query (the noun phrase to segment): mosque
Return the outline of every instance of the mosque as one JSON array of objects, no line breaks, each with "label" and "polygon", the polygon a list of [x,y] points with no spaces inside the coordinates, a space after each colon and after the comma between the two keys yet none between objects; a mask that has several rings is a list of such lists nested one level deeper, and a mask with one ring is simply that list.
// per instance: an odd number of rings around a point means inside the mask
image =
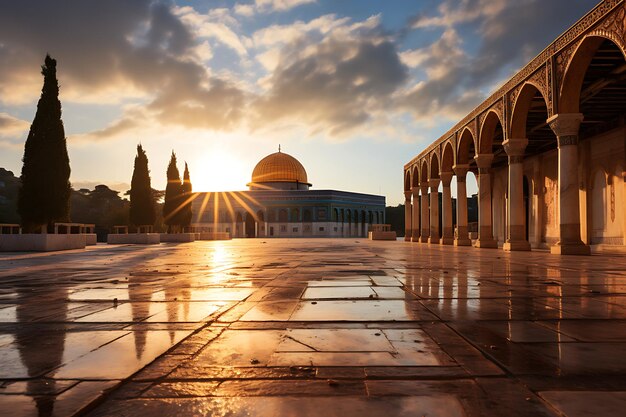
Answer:
[{"label": "mosque", "polygon": [[229,232],[233,238],[275,237],[366,237],[371,224],[385,223],[385,197],[381,196],[334,190],[312,190],[305,168],[295,157],[281,151],[280,146],[278,151],[263,158],[254,168],[248,191],[236,191],[197,193],[192,208],[194,215],[192,226],[196,232]]}]

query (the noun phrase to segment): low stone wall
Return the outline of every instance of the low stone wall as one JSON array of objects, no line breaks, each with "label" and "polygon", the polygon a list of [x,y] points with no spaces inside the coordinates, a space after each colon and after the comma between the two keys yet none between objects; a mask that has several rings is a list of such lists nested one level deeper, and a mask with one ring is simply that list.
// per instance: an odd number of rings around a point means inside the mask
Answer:
[{"label": "low stone wall", "polygon": [[230,240],[231,236],[229,232],[201,232],[199,237],[195,239],[199,240]]},{"label": "low stone wall", "polygon": [[370,231],[368,235],[370,240],[391,240],[395,241],[397,238],[396,232],[394,231]]},{"label": "low stone wall", "polygon": [[86,245],[96,245],[97,243],[97,234],[93,233],[86,233],[88,234],[84,234],[86,241]]},{"label": "low stone wall", "polygon": [[196,233],[160,233],[160,242],[176,242],[180,243],[185,242],[192,242],[196,240]]},{"label": "low stone wall", "polygon": [[107,243],[110,244],[160,244],[160,233],[130,233],[128,234],[109,234],[107,238]]},{"label": "low stone wall", "polygon": [[0,236],[0,252],[24,252],[37,251],[41,252],[66,250],[75,249],[84,249],[86,245],[86,234],[4,234]]}]

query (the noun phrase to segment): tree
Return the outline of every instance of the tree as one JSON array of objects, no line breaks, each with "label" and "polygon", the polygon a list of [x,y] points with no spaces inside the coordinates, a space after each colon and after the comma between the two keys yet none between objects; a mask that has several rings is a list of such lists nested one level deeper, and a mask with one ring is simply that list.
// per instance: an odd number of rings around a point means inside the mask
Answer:
[{"label": "tree", "polygon": [[181,218],[181,228],[189,227],[191,223],[192,217],[192,184],[190,180],[190,177],[187,163],[185,161],[185,168],[183,177],[182,192],[183,207],[181,213],[180,220]]},{"label": "tree", "polygon": [[154,225],[156,215],[155,210],[150,178],[149,173],[147,156],[140,143],[137,147],[137,154],[134,164],[134,170],[131,182],[130,199],[130,223],[135,226],[146,225]]},{"label": "tree", "polygon": [[176,154],[172,151],[171,158],[167,170],[167,184],[165,192],[165,199],[163,209],[163,214],[164,222],[168,227],[168,232],[170,233],[174,230],[176,230],[181,223],[182,186],[179,172],[177,166]]},{"label": "tree", "polygon": [[36,113],[25,144],[21,180],[22,184],[19,192],[18,207],[22,225],[25,232],[34,232],[46,224],[49,229],[53,226],[54,222],[69,220],[70,181],[70,168],[63,123],[61,119],[61,104],[58,97],[59,93],[59,88],[56,76],[56,60],[47,55],[42,70],[44,82]]}]

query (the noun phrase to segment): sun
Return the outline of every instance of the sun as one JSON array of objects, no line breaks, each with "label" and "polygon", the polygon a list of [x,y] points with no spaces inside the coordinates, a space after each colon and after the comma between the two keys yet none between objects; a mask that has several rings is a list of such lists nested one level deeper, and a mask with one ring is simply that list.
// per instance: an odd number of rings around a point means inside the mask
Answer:
[{"label": "sun", "polygon": [[198,192],[229,191],[244,190],[247,182],[249,182],[250,168],[245,166],[240,159],[229,153],[222,151],[204,153],[193,159],[189,166],[194,191]]}]

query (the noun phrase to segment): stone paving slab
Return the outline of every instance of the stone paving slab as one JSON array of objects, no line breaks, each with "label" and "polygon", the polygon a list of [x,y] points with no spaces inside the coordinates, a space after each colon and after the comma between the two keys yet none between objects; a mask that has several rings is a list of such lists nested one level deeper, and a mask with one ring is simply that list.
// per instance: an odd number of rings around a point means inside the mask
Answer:
[{"label": "stone paving slab", "polygon": [[626,255],[596,255],[588,257],[561,257],[542,252],[517,253],[401,242],[375,242],[351,239],[253,239],[146,246],[94,246],[85,250],[50,254],[0,254],[0,415],[135,415],[296,416],[323,415],[404,416],[571,416],[618,415],[626,402]]}]

